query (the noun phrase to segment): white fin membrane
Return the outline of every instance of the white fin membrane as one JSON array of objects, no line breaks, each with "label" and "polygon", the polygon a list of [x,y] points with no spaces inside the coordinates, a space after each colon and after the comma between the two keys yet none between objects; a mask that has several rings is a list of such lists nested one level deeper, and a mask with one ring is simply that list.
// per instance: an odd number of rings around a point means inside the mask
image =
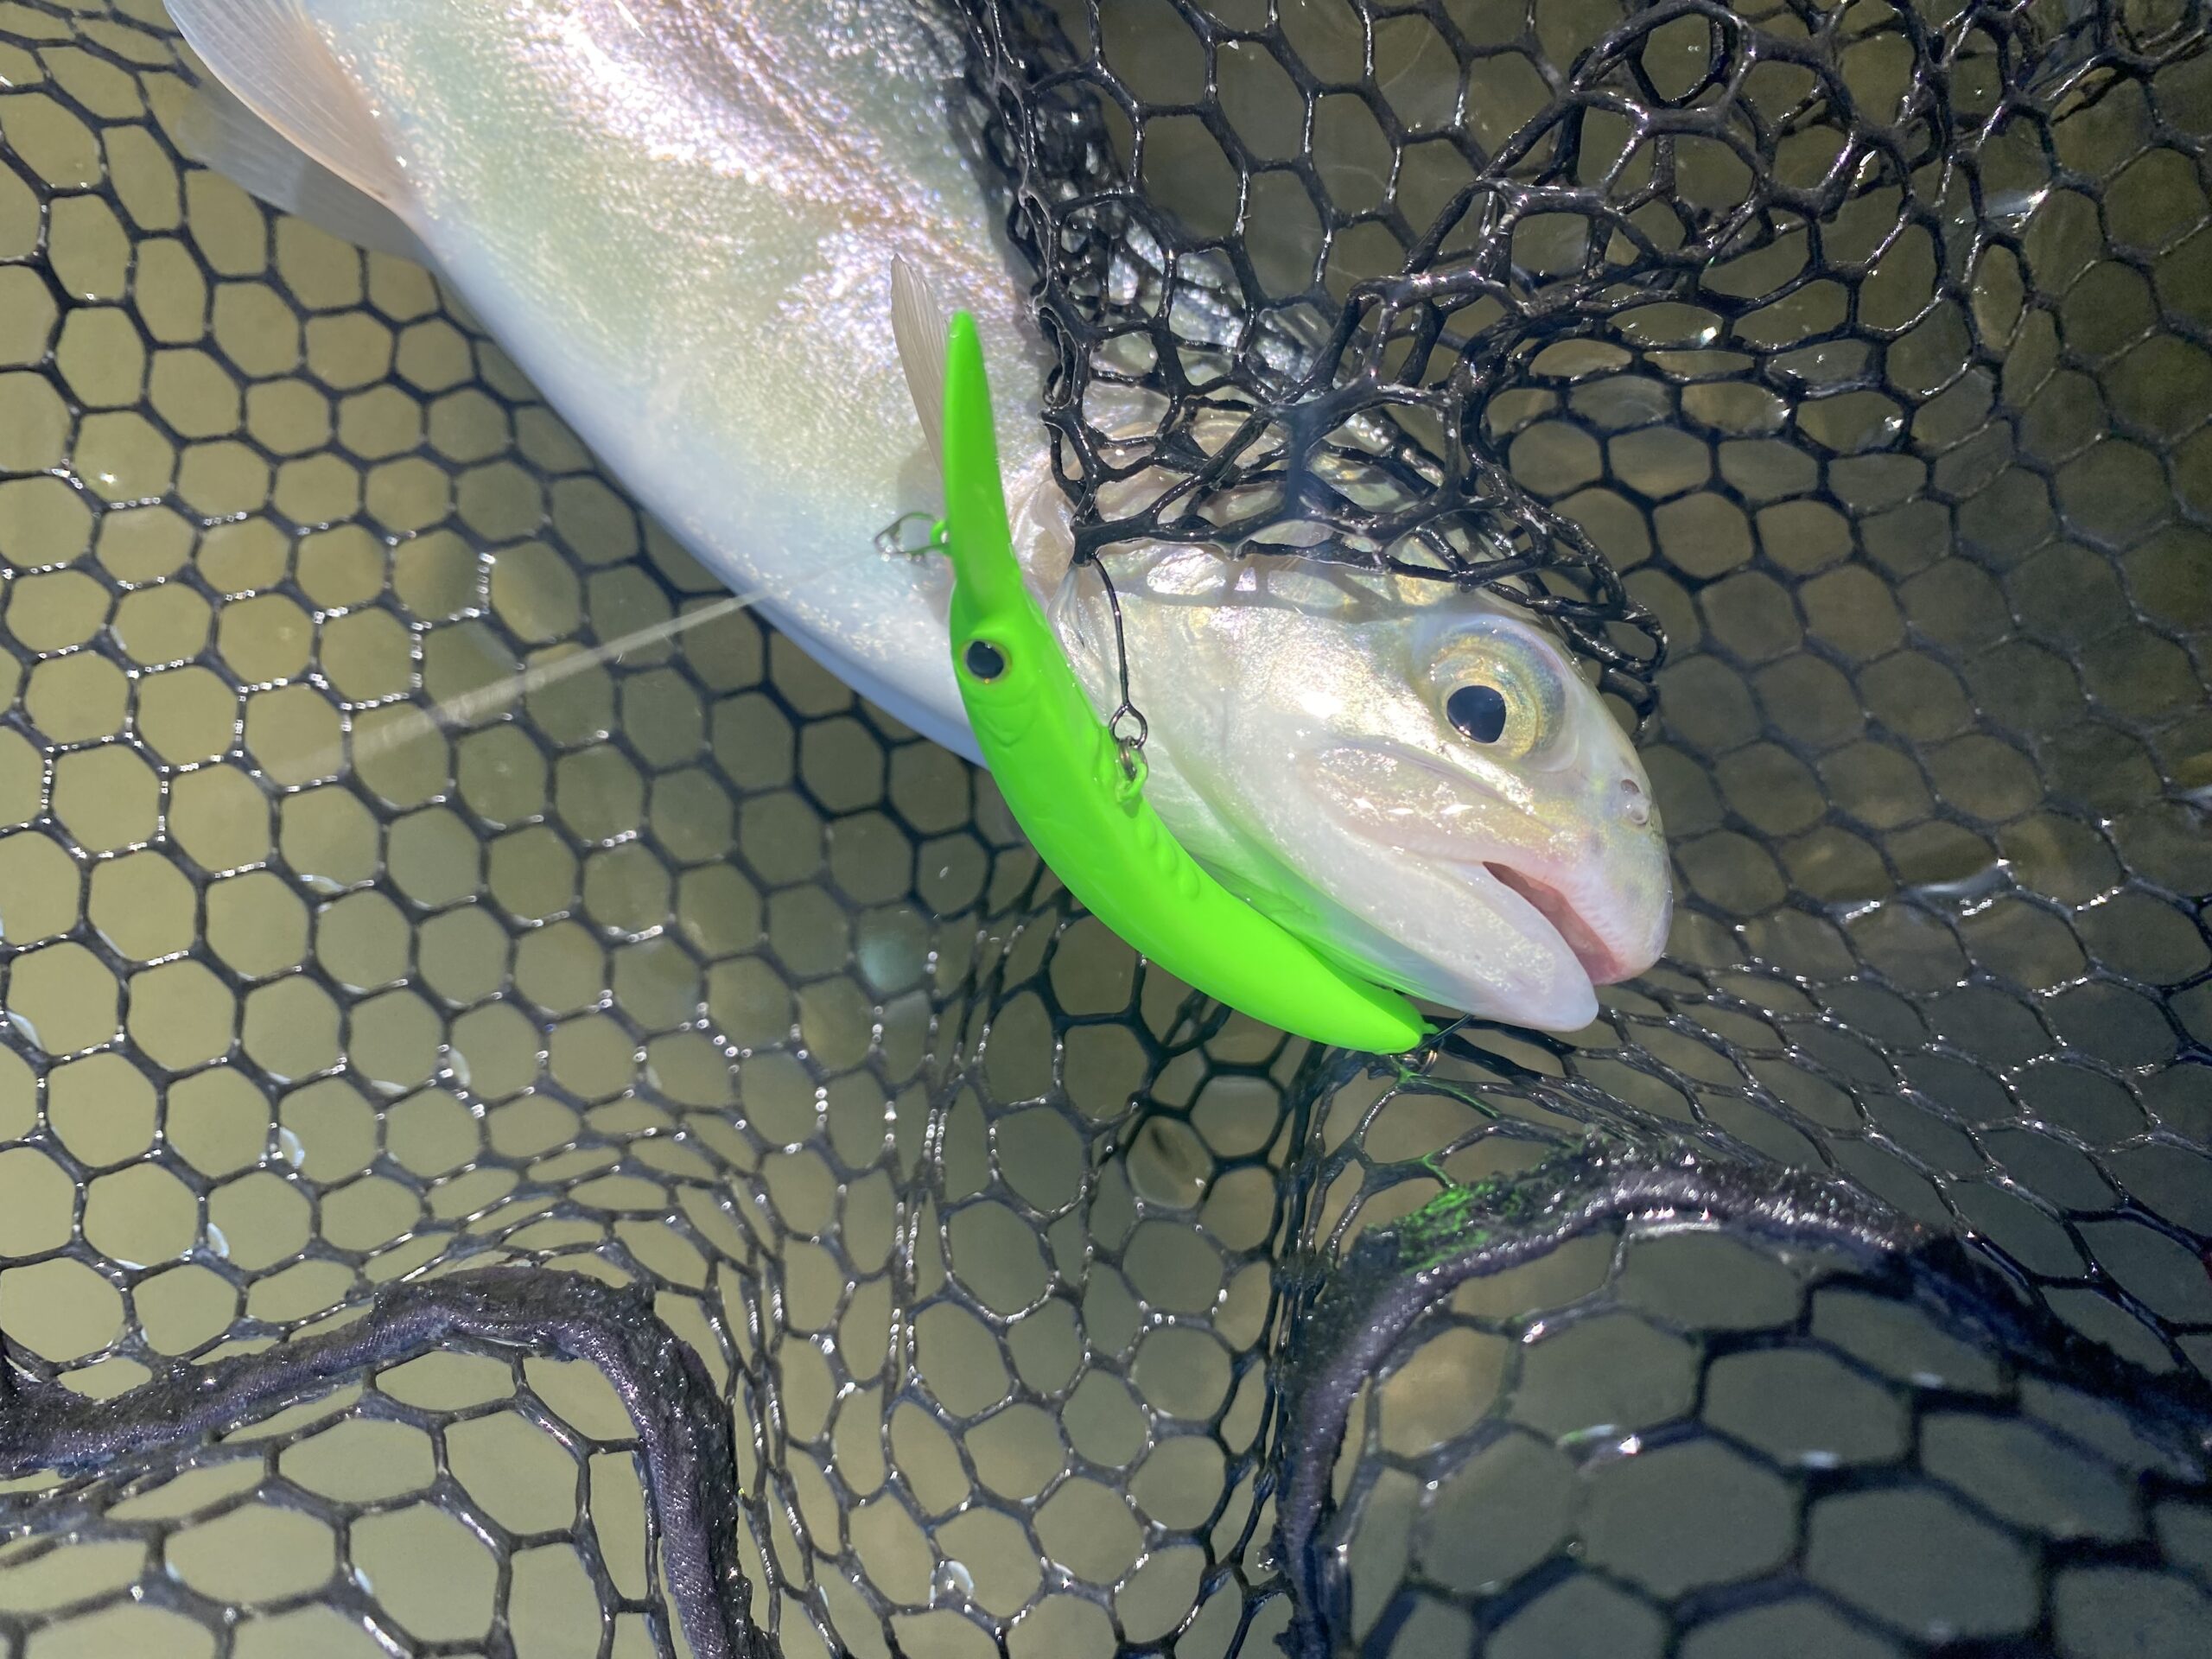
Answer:
[{"label": "white fin membrane", "polygon": [[[186,121],[188,144],[195,135],[211,152],[199,158],[232,176],[247,190],[353,240],[366,231],[389,240],[410,199],[409,185],[359,89],[337,62],[297,0],[169,0],[168,12],[186,41],[240,109],[204,87],[200,109]],[[285,161],[280,145],[301,152],[312,170]],[[346,200],[341,189],[367,199],[358,206]],[[410,257],[423,257],[410,232]]]},{"label": "white fin membrane", "polygon": [[337,175],[287,139],[219,81],[195,87],[182,112],[178,140],[189,158],[219,172],[261,201],[303,219],[348,243],[429,265],[431,257],[413,232],[389,208]]},{"label": "white fin membrane", "polygon": [[900,255],[894,254],[892,265],[893,329],[905,377],[931,455],[941,467],[948,317],[936,292],[920,269]]}]

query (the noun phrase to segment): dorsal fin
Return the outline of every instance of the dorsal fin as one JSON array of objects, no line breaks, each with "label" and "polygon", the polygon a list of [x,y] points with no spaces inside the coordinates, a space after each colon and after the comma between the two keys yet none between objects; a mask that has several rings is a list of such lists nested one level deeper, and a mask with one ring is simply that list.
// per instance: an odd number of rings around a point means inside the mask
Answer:
[{"label": "dorsal fin", "polygon": [[[404,213],[410,197],[406,177],[385,142],[358,86],[340,67],[297,0],[169,0],[168,11],[183,36],[218,81],[273,132],[337,179],[393,213]],[[231,125],[217,104],[202,124],[212,143],[226,140]],[[282,171],[270,165],[264,143],[257,157],[264,181],[279,188]],[[243,147],[242,164],[252,171],[257,155],[251,141]]]},{"label": "dorsal fin", "polygon": [[902,255],[893,254],[892,269],[893,329],[905,377],[932,457],[942,466],[944,392],[946,376],[947,317],[940,301],[920,269]]}]

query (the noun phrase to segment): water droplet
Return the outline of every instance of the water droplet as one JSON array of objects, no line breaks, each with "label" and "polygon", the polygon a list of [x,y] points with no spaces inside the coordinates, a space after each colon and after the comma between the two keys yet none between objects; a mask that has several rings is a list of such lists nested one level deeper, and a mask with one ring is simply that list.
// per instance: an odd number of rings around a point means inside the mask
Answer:
[{"label": "water droplet", "polygon": [[972,1599],[975,1586],[972,1575],[962,1562],[956,1560],[948,1560],[939,1564],[932,1574],[931,1586],[932,1599],[953,1599],[966,1601]]}]

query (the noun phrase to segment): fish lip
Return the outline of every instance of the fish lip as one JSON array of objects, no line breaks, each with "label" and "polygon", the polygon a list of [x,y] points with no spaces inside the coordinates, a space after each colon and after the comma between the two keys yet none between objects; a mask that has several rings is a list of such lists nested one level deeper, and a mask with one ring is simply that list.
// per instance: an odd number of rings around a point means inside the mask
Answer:
[{"label": "fish lip", "polygon": [[[1506,890],[1540,921],[1594,987],[1618,982],[1633,976],[1624,957],[1581,914],[1572,896],[1555,885],[1513,867],[1497,856],[1483,856],[1478,849],[1474,857],[1451,861],[1478,883]],[[1396,761],[1510,809],[1512,804],[1474,778],[1406,745],[1387,743],[1338,745],[1331,752],[1353,753]]]},{"label": "fish lip", "polygon": [[1499,883],[1525,900],[1558,936],[1594,986],[1618,982],[1631,976],[1622,957],[1583,918],[1569,897],[1554,886],[1525,874],[1496,861],[1484,861],[1484,867]]}]

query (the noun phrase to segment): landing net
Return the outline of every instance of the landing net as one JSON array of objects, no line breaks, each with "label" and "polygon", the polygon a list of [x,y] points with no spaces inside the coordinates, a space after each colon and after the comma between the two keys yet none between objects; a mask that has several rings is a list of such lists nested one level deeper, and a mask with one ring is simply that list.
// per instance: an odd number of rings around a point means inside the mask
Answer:
[{"label": "landing net", "polygon": [[417,270],[262,211],[171,142],[188,71],[152,0],[0,4],[0,995],[1,1643],[10,1659],[747,1656],[1496,1655],[1500,1659],[2196,1653],[2212,1609],[2210,1239],[2212,445],[2212,72],[2196,5],[1778,6],[976,0],[945,18],[1059,365],[1046,402],[1091,556],[1147,537],[1219,539],[1496,588],[1541,608],[1637,718],[1675,855],[1681,914],[1669,957],[1570,1039],[1471,1026],[1416,1074],[1312,1052],[1193,1000],[1072,912],[979,780],[725,607],[712,582],[632,508],[469,318]]}]

